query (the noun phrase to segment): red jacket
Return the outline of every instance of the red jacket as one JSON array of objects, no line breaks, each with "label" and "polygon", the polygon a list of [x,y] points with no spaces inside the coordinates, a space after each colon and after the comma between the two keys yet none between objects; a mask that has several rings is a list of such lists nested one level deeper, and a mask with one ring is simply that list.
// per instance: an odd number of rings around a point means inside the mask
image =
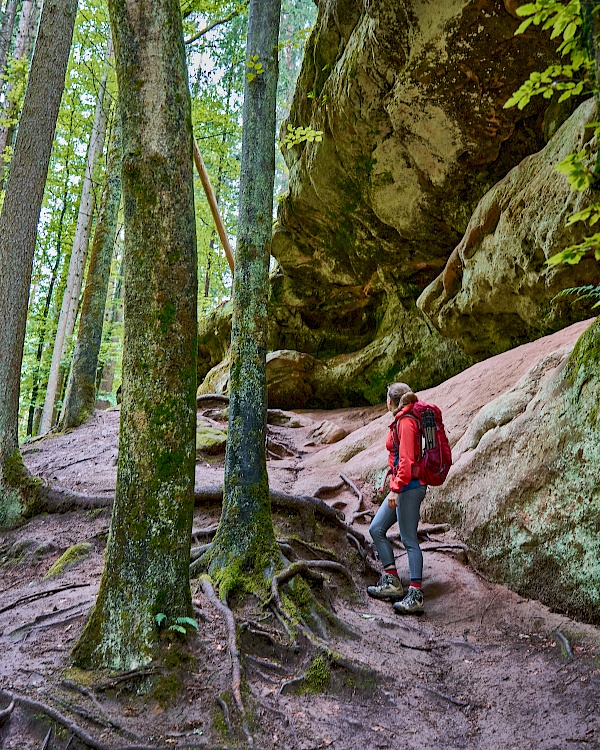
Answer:
[{"label": "red jacket", "polygon": [[[413,478],[413,466],[420,456],[420,439],[418,425],[414,418],[401,418],[413,409],[413,403],[403,407],[396,415],[394,421],[390,424],[386,444],[388,452],[388,464],[390,468],[390,490],[394,492],[400,492],[404,486],[410,483]],[[401,445],[396,445],[396,433]]]}]

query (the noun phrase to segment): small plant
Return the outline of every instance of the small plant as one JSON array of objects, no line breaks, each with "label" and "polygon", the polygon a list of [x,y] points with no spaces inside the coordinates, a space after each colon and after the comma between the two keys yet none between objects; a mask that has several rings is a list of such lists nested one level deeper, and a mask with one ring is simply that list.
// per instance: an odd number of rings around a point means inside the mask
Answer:
[{"label": "small plant", "polygon": [[296,145],[305,142],[322,142],[323,131],[315,130],[309,126],[305,127],[294,127],[288,123],[287,128],[287,132],[283,140],[283,144],[289,149]]},{"label": "small plant", "polygon": [[[191,627],[196,631],[200,630],[198,624],[195,619],[188,617],[178,617],[172,624],[167,627],[167,630],[178,632],[184,635],[188,635],[187,627]],[[163,613],[159,613],[155,616],[155,620],[159,629],[166,625],[169,618]]]},{"label": "small plant", "polygon": [[263,64],[259,60],[259,55],[251,55],[247,61],[246,64],[249,69],[250,70],[246,73],[246,77],[249,82],[251,82],[259,75],[263,74],[265,71]]}]

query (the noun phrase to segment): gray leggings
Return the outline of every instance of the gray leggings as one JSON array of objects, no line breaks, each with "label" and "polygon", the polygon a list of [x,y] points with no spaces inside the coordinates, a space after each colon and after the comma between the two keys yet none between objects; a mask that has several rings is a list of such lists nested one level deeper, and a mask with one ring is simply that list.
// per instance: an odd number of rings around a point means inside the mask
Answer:
[{"label": "gray leggings", "polygon": [[384,567],[396,564],[392,547],[385,534],[397,520],[398,522],[401,540],[407,552],[411,580],[422,580],[423,557],[418,543],[417,534],[421,503],[426,493],[426,486],[422,486],[399,493],[397,509],[390,509],[386,496],[369,528],[369,532],[376,547],[381,562]]}]

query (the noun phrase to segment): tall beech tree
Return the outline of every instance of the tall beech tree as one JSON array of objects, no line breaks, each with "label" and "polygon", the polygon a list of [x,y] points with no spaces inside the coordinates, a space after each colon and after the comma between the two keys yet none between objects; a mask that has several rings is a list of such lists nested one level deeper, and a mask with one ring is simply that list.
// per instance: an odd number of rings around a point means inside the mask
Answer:
[{"label": "tall beech tree", "polygon": [[192,172],[192,137],[189,90],[183,43],[181,13],[178,0],[110,0],[109,7],[115,52],[123,142],[122,179],[125,229],[123,390],[116,494],[98,598],[73,654],[77,664],[86,668],[132,669],[151,661],[158,653],[158,613],[172,619],[191,615],[189,564],[195,465],[197,306],[196,251]]},{"label": "tall beech tree", "polygon": [[83,180],[76,228],[70,257],[66,289],[64,294],[54,342],[52,358],[39,429],[39,434],[45,434],[53,426],[55,405],[60,377],[60,365],[64,352],[66,341],[74,331],[88,250],[89,241],[95,208],[94,177],[96,163],[103,151],[108,117],[108,107],[106,102],[107,84],[112,55],[112,41],[109,37],[103,74],[97,94],[95,113],[88,147],[85,174]]},{"label": "tall beech tree", "polygon": [[0,355],[0,525],[14,523],[29,510],[35,499],[26,478],[18,447],[18,417],[20,374],[25,333],[29,289],[38,222],[54,134],[65,78],[78,0],[45,0],[10,171],[0,217]]},{"label": "tall beech tree", "polygon": [[231,347],[232,363],[230,377],[230,414],[225,466],[224,499],[221,519],[214,541],[210,572],[220,583],[220,595],[225,598],[231,586],[244,588],[248,575],[269,575],[280,562],[271,515],[265,448],[267,395],[266,375],[268,278],[271,241],[275,160],[276,96],[278,68],[278,37],[281,0],[250,0],[246,60],[253,63],[246,80],[244,98],[239,220],[235,261]]},{"label": "tall beech tree", "polygon": [[82,305],[77,338],[60,423],[62,430],[81,425],[93,415],[96,398],[96,376],[101,342],[113,251],[117,230],[119,209],[121,198],[121,159],[122,149],[120,120],[117,115],[113,126],[98,221],[95,229]]}]

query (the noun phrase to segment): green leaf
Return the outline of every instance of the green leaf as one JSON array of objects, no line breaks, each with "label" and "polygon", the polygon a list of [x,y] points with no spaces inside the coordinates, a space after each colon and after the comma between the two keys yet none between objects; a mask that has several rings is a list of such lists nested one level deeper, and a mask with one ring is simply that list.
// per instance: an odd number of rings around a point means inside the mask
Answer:
[{"label": "green leaf", "polygon": [[[514,33],[516,34],[514,35],[519,35],[521,34],[530,26],[534,19],[532,18],[528,18],[522,22]],[[517,12],[522,9],[520,7],[517,11]]]},{"label": "green leaf", "polygon": [[180,625],[188,625],[193,628],[197,631],[199,630],[199,626],[196,620],[192,618],[188,617],[178,617],[175,622]]},{"label": "green leaf", "polygon": [[186,631],[185,627],[181,626],[182,625],[172,624],[168,629],[172,631],[174,631],[187,635],[187,631]]},{"label": "green leaf", "polygon": [[159,628],[162,626],[167,619],[167,616],[163,613],[159,613],[155,616],[155,620]]}]

